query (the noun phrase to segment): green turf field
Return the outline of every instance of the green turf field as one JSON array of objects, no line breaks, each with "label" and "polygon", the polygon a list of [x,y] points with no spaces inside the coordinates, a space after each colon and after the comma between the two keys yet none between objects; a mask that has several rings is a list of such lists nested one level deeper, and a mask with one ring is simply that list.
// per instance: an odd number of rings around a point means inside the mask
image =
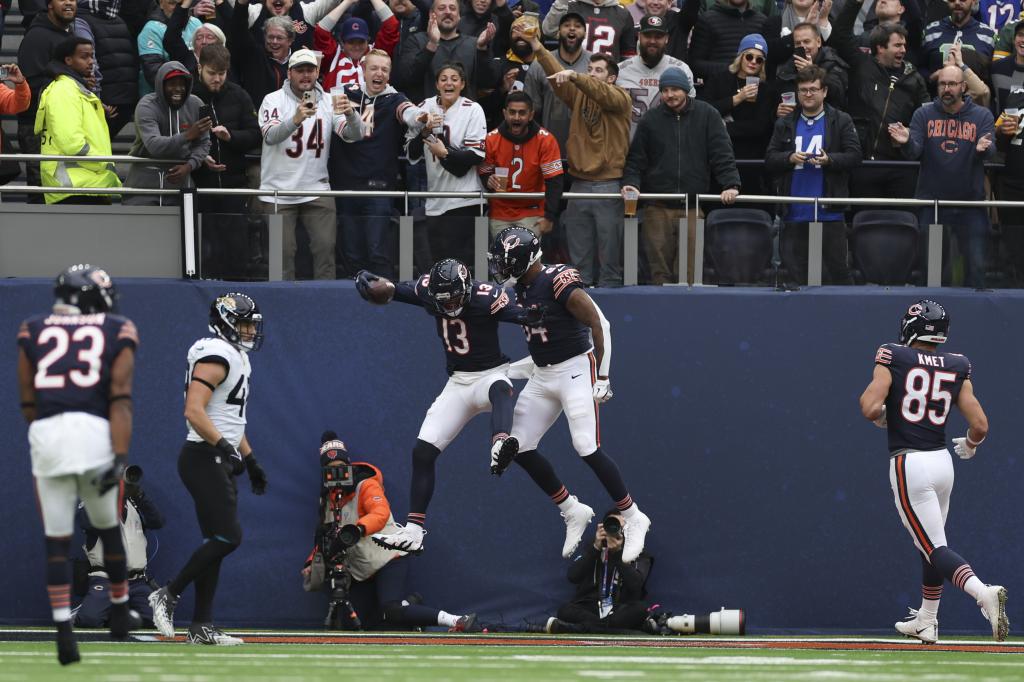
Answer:
[{"label": "green turf field", "polygon": [[[923,646],[894,651],[879,650],[902,640],[872,640],[844,639],[842,644],[865,642],[865,650],[708,648],[695,641],[684,647],[666,647],[655,642],[631,641],[620,647],[606,640],[600,642],[554,638],[540,646],[463,643],[453,636],[450,644],[247,644],[239,647],[215,649],[179,643],[115,643],[87,642],[80,644],[83,662],[64,668],[58,665],[51,642],[0,642],[0,680],[101,680],[107,682],[240,682],[254,680],[324,680],[373,682],[471,680],[483,681],[662,680],[706,682],[791,681],[949,682],[965,680],[1024,680],[1024,654],[942,650]],[[1024,641],[1008,641],[1008,650],[1021,651]],[[743,641],[756,644],[771,641],[748,636]],[[968,645],[983,644],[984,640],[954,640]],[[801,647],[801,640],[788,640],[794,647]],[[830,646],[811,639],[815,646]]]}]

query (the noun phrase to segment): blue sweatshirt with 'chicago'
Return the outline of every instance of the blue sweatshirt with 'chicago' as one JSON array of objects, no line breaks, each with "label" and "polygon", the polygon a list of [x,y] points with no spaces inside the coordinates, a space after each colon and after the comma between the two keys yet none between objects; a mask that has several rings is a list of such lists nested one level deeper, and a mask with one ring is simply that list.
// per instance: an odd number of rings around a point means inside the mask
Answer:
[{"label": "blue sweatshirt with 'chicago'", "polygon": [[[955,113],[947,113],[938,99],[919,108],[913,115],[910,127],[910,139],[903,147],[903,155],[909,159],[919,159],[921,164],[915,197],[925,199],[984,200],[984,162],[992,158],[996,151],[993,115],[988,109],[975,104],[966,96],[962,107]],[[982,154],[976,151],[977,142],[987,133],[993,143]]]}]

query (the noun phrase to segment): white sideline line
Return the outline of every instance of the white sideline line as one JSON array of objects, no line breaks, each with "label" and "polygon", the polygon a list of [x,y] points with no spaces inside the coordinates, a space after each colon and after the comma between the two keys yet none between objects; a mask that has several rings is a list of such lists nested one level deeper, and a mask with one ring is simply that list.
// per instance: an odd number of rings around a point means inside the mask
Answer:
[{"label": "white sideline line", "polygon": [[[569,641],[654,642],[681,641],[697,643],[740,643],[761,642],[784,643],[887,644],[913,644],[912,640],[905,637],[874,637],[844,636],[822,637],[815,636],[801,637],[789,637],[765,635],[755,635],[743,637],[714,636],[708,637],[684,635],[662,636],[571,635],[554,637],[543,633],[496,632],[492,633],[475,633],[469,636],[485,640],[503,638],[528,640],[533,639],[547,640],[562,639]],[[245,636],[348,638],[365,640],[401,638],[416,639],[447,638],[449,634],[441,631],[421,633],[415,632],[364,632],[354,633],[319,630],[263,630],[224,628],[225,632]],[[1024,641],[1012,641],[998,642],[980,638],[974,639],[941,639],[937,646],[948,645],[1024,646]],[[0,628],[0,641],[5,633],[26,634],[52,631],[51,627],[40,626],[28,628]],[[157,630],[138,630],[131,634],[137,638],[151,637],[157,642]],[[463,639],[466,635],[452,636],[452,641]]]}]

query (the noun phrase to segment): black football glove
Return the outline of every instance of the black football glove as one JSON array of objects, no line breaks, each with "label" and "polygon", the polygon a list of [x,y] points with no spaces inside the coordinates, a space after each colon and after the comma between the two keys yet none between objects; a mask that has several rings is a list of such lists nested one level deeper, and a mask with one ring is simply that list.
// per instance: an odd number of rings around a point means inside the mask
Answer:
[{"label": "black football glove", "polygon": [[535,304],[527,307],[526,322],[526,326],[535,327],[542,325],[546,315],[547,309],[546,305]]},{"label": "black football glove", "polygon": [[244,458],[245,465],[251,484],[252,492],[257,495],[265,494],[268,482],[266,473],[256,460],[256,459],[251,451],[250,455]]},{"label": "black football glove", "polygon": [[232,476],[238,476],[246,469],[242,457],[231,443],[222,437],[214,447],[222,453],[222,462]]},{"label": "black football glove", "polygon": [[355,277],[356,288],[361,297],[365,300],[372,302],[369,296],[370,283],[380,280],[380,277],[369,271],[365,270],[360,270]]},{"label": "black football glove", "polygon": [[94,481],[100,495],[104,495],[112,488],[118,485],[123,479],[124,472],[127,467],[127,455],[115,455],[113,465]]}]

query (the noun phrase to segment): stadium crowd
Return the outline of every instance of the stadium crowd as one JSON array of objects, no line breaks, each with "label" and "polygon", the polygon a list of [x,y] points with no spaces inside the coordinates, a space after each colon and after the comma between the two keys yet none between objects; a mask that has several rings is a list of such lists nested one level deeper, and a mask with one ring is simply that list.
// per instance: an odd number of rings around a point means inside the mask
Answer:
[{"label": "stadium crowd", "polygon": [[[103,161],[26,163],[26,183],[60,187],[249,187],[267,190],[360,190],[499,191],[509,200],[434,198],[409,204],[418,212],[415,246],[417,272],[443,256],[472,261],[473,218],[488,208],[492,236],[511,223],[543,233],[547,252],[578,267],[587,285],[621,286],[623,215],[635,213],[635,193],[720,193],[723,205],[745,195],[1024,200],[1024,25],[1018,0],[557,0],[547,8],[529,0],[158,0],[22,0],[24,31],[16,63],[0,74],[0,113],[18,115],[17,148],[21,153],[109,156],[112,141],[128,122],[134,122],[133,155],[155,160],[133,165],[123,179]],[[249,215],[280,212],[285,216],[285,275],[335,278],[366,268],[390,277],[395,275],[397,205],[380,198],[277,197],[269,194],[249,203],[236,198],[203,196],[201,211],[224,215],[226,228],[206,237],[204,257],[222,277],[242,277],[260,242],[251,240]],[[1002,258],[1011,285],[1024,285],[1024,208],[989,211],[974,207],[943,209],[939,215],[964,259],[963,284],[985,287],[987,266]],[[824,282],[850,283],[849,206],[765,205],[781,231],[782,259],[798,281],[806,277],[807,224],[816,218],[824,224]],[[675,282],[678,230],[689,221],[689,255],[694,255],[694,218],[677,199],[640,201],[644,281]],[[53,194],[33,199],[50,203],[111,203],[111,195]],[[312,266],[296,267],[296,227],[303,224]],[[623,199],[562,199],[567,193],[622,193]],[[168,197],[125,195],[124,203],[168,203]],[[925,208],[917,214],[922,239],[935,212]],[[544,200],[511,199],[515,192],[544,192]]]}]

